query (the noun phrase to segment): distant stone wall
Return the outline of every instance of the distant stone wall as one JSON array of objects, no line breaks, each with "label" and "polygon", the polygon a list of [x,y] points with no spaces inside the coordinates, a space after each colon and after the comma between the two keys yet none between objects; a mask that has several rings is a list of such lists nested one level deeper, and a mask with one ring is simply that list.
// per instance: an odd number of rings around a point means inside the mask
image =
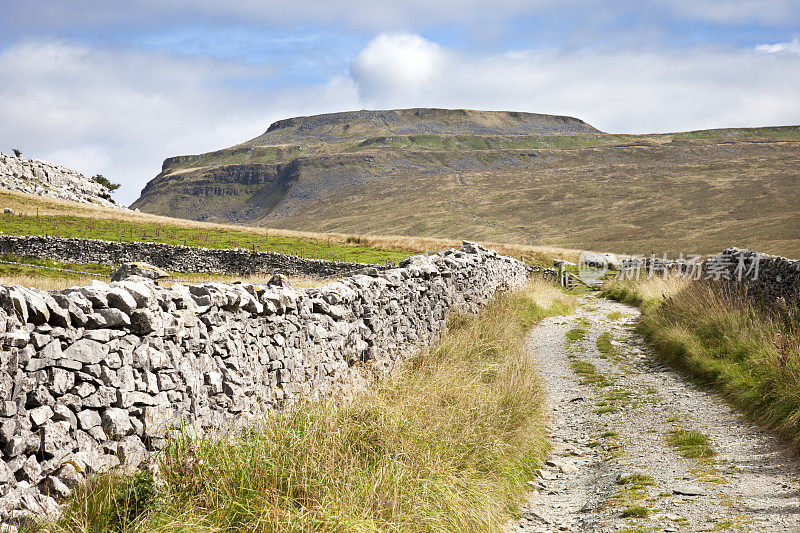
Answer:
[{"label": "distant stone wall", "polygon": [[547,281],[550,281],[555,283],[559,283],[559,270],[556,268],[536,266],[527,266],[526,268],[529,276],[535,276],[540,277]]},{"label": "distant stone wall", "polygon": [[242,249],[213,249],[156,243],[123,243],[90,239],[64,238],[37,236],[0,236],[0,254],[8,253],[20,257],[29,256],[45,259],[86,264],[93,263],[112,265],[128,262],[146,262],[167,270],[178,272],[205,272],[235,275],[245,275],[257,273],[280,273],[299,276],[330,276],[348,273],[365,268],[374,268],[379,265],[318,260],[271,252],[252,252]]},{"label": "distant stone wall", "polygon": [[0,519],[5,520],[17,513],[46,511],[57,506],[55,498],[67,495],[86,473],[120,465],[135,469],[150,451],[164,446],[168,432],[181,423],[200,431],[235,429],[300,400],[326,395],[346,395],[391,369],[396,362],[439,336],[445,330],[448,311],[476,312],[498,292],[521,286],[528,281],[524,264],[467,242],[463,248],[428,256],[415,256],[402,262],[400,268],[349,277],[320,288],[304,289],[278,286],[210,283],[204,285],[160,287],[141,277],[108,284],[97,281],[86,287],[50,292],[18,287],[0,287]]},{"label": "distant stone wall", "polygon": [[72,201],[125,209],[125,206],[117,204],[107,189],[101,185],[88,179],[85,175],[77,171],[58,165],[38,160],[22,158],[0,154],[0,187],[7,189]]},{"label": "distant stone wall", "polygon": [[724,282],[748,298],[766,305],[791,306],[796,307],[800,306],[800,261],[738,248],[728,248],[720,254],[705,261],[703,268],[706,279]]}]

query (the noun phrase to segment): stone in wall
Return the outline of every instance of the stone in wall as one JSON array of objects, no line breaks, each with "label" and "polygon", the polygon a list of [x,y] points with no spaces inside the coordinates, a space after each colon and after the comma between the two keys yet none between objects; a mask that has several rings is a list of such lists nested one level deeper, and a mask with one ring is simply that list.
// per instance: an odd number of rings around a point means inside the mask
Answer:
[{"label": "stone in wall", "polygon": [[406,259],[398,268],[355,275],[318,288],[305,289],[286,286],[207,283],[202,285],[161,287],[141,277],[50,292],[14,286],[0,288],[0,517],[4,521],[15,513],[52,511],[86,474],[117,466],[136,469],[151,450],[159,449],[179,423],[200,432],[237,429],[300,400],[330,395],[346,396],[390,370],[401,359],[443,334],[450,309],[475,313],[497,293],[527,283],[524,264],[467,242],[462,249]]}]

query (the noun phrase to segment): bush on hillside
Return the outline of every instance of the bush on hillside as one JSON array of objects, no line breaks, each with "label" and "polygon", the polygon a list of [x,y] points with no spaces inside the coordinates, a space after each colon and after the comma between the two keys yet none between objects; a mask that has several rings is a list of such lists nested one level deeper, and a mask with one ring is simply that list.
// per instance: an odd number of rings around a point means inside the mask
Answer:
[{"label": "bush on hillside", "polygon": [[100,174],[97,174],[90,179],[93,181],[101,185],[110,191],[115,191],[122,185],[110,182],[107,178]]}]

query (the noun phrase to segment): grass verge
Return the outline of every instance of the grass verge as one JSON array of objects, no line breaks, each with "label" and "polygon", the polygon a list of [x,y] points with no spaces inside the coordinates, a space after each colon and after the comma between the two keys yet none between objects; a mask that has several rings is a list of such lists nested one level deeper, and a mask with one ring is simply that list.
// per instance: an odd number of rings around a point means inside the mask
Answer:
[{"label": "grass verge", "polygon": [[621,517],[626,518],[646,518],[649,514],[649,508],[641,505],[635,505],[628,507],[621,512]]},{"label": "grass verge", "polygon": [[574,373],[581,378],[581,384],[595,384],[599,386],[607,386],[610,384],[605,376],[599,373],[593,364],[576,358],[571,361],[571,367]]},{"label": "grass verge", "polygon": [[[605,285],[599,296],[640,307],[644,310],[657,306],[666,298],[676,293],[689,284],[686,279],[674,277],[666,280],[660,277],[654,277],[649,279],[632,280],[612,280]],[[619,318],[619,314],[614,318]]]},{"label": "grass verge", "polygon": [[[566,312],[574,306],[569,296],[541,281],[530,288],[497,297],[479,316],[452,316],[450,332],[436,345],[417,354],[404,367],[372,389],[363,392],[350,402],[322,401],[305,404],[267,420],[245,438],[176,439],[160,456],[155,498],[142,510],[129,514],[126,501],[141,501],[130,496],[130,481],[115,474],[98,475],[82,489],[77,490],[57,523],[43,525],[42,530],[55,532],[124,531],[500,531],[547,452],[542,416],[542,390],[534,367],[521,345],[526,330],[544,316]],[[118,529],[109,529],[114,517],[125,517]]]},{"label": "grass verge", "polygon": [[663,361],[689,374],[699,382],[718,390],[736,406],[762,425],[773,428],[795,443],[800,442],[800,314],[797,309],[788,307],[769,309],[753,305],[744,298],[713,284],[700,282],[688,283],[672,283],[665,298],[645,298],[654,291],[644,285],[629,284],[625,287],[617,286],[611,297],[628,295],[645,303],[638,330],[652,344]]},{"label": "grass verge", "polygon": [[655,484],[655,482],[651,476],[645,474],[639,473],[634,473],[622,476],[617,479],[617,484],[622,485],[631,485],[635,487],[639,487],[651,485]]},{"label": "grass verge", "polygon": [[610,355],[614,351],[611,342],[613,340],[609,332],[605,332],[598,336],[596,342],[596,346],[598,351],[606,355]]},{"label": "grass verge", "polygon": [[579,328],[573,328],[566,333],[566,337],[568,341],[574,343],[579,341],[583,339],[587,333],[585,329]]}]

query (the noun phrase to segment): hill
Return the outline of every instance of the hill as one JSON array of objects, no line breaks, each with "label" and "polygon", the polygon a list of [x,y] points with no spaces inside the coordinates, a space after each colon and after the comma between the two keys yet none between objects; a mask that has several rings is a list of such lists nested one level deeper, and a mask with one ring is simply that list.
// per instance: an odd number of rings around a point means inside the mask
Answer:
[{"label": "hill", "polygon": [[29,159],[18,156],[9,156],[0,153],[0,187],[7,189],[49,197],[109,207],[126,208],[114,200],[109,189],[93,179],[89,179],[82,173],[62,166],[39,160]]},{"label": "hill", "polygon": [[412,109],[391,111],[364,111],[294,118],[273,123],[263,135],[234,147],[204,154],[169,158],[133,206],[148,212],[184,218],[326,232],[398,234],[607,250],[624,253],[714,253],[732,244],[793,257],[800,257],[800,215],[794,207],[800,200],[800,182],[795,162],[800,158],[800,127],[746,128],[649,135],[606,134],[575,118],[521,113],[458,110]]},{"label": "hill", "polygon": [[569,133],[600,133],[596,129],[580,120],[570,117],[516,112],[435,109],[419,109],[372,111],[367,110],[335,113],[285,119],[272,124],[264,134],[241,146],[260,146],[302,141],[307,142],[334,142],[369,137],[403,135],[515,135]]}]

